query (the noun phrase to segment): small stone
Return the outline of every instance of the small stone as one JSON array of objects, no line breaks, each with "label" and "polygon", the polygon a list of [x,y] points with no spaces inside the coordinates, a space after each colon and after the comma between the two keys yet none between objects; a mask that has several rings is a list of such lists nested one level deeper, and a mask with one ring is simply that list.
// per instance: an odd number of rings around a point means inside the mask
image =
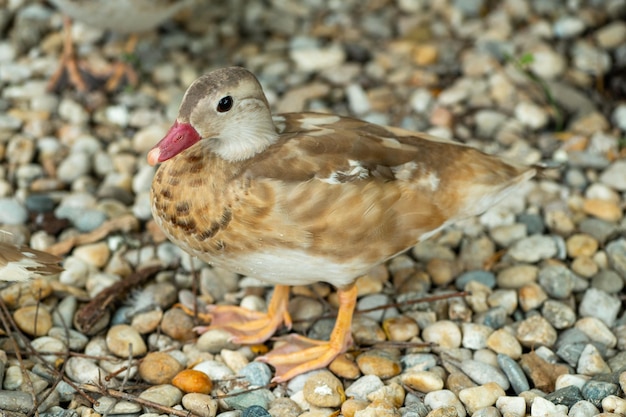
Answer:
[{"label": "small stone", "polygon": [[621,238],[609,243],[606,247],[606,252],[608,256],[610,264],[613,270],[620,274],[622,278],[626,280],[626,238]]},{"label": "small stone", "polygon": [[623,21],[617,20],[606,25],[597,30],[594,34],[594,36],[599,46],[604,49],[612,49],[618,47],[626,42],[626,25]]},{"label": "small stone", "polygon": [[580,256],[593,256],[598,248],[598,242],[591,236],[583,233],[579,233],[571,236],[567,239],[566,243],[568,255],[573,258]]},{"label": "small stone", "polygon": [[582,400],[573,405],[570,409],[568,415],[570,417],[592,417],[600,414],[599,410],[590,402],[585,400]]},{"label": "small stone", "polygon": [[575,328],[579,330],[589,337],[591,340],[609,348],[614,348],[617,342],[616,337],[610,329],[600,320],[594,317],[586,317],[578,320],[575,324]]},{"label": "small stone", "polygon": [[[106,372],[96,364],[94,360],[80,357],[70,357],[67,361],[65,368],[65,371],[68,377],[73,381],[77,383],[92,383],[95,381],[99,381]],[[115,385],[111,379],[107,384],[108,386]]]},{"label": "small stone", "polygon": [[13,313],[13,318],[20,329],[27,334],[33,336],[45,336],[52,327],[52,316],[46,309],[41,306],[32,305],[32,306],[21,307]]},{"label": "small stone", "polygon": [[[176,375],[170,378],[172,385],[178,388],[185,393],[211,394],[210,393],[213,387],[213,383],[209,376],[202,372],[191,369],[187,369],[178,372]],[[145,358],[147,359],[152,354],[150,354]],[[140,375],[141,373],[141,365],[140,367]]]},{"label": "small stone", "polygon": [[343,354],[338,356],[329,364],[328,369],[336,375],[342,378],[353,380],[358,378],[361,374],[359,367],[351,356],[346,354]]},{"label": "small stone", "polygon": [[553,346],[557,339],[557,335],[556,331],[545,318],[535,315],[524,320],[518,325],[516,336],[519,342],[524,346],[534,348],[541,345],[550,347]]},{"label": "small stone", "polygon": [[331,407],[333,408],[341,406],[341,403],[346,400],[346,395],[344,391],[343,386],[337,377],[328,371],[321,371],[312,374],[306,381],[304,384],[304,398],[312,405],[319,407]]},{"label": "small stone", "polygon": [[482,385],[490,382],[494,382],[499,385],[502,389],[506,390],[510,387],[510,383],[504,374],[497,368],[481,361],[469,359],[471,360],[466,360],[461,363],[461,370],[475,382]]},{"label": "small stone", "polygon": [[568,374],[569,370],[567,366],[562,364],[552,364],[546,361],[534,352],[523,354],[519,362],[519,364],[524,371],[524,372],[531,380],[535,388],[539,389],[545,392],[550,392],[554,391],[555,383],[557,379],[560,375]]},{"label": "small stone", "polygon": [[515,336],[505,329],[498,329],[491,334],[487,339],[486,346],[498,354],[502,354],[514,359],[520,359],[522,352],[522,346],[515,337]]},{"label": "small stone", "polygon": [[514,111],[516,119],[520,121],[523,124],[535,130],[538,130],[546,126],[549,120],[548,113],[542,108],[530,102],[519,102]]},{"label": "small stone", "polygon": [[160,323],[163,316],[162,310],[158,309],[136,314],[132,319],[131,327],[135,328],[138,332],[142,334],[146,334],[153,333],[158,327]]},{"label": "small stone", "polygon": [[444,386],[444,382],[438,374],[429,371],[409,370],[401,374],[402,383],[417,391],[428,393],[441,390]]},{"label": "small stone", "polygon": [[557,405],[537,395],[532,401],[530,413],[531,417],[547,416],[562,417],[567,416],[567,407],[563,405]]},{"label": "small stone", "polygon": [[600,219],[605,220],[611,222],[616,222],[620,220],[622,216],[622,211],[620,207],[614,202],[605,200],[595,199],[585,199],[582,207],[584,212]]},{"label": "small stone", "polygon": [[146,400],[168,407],[172,407],[180,403],[184,394],[179,389],[171,385],[166,384],[160,385],[152,386],[143,391],[139,396],[139,398]]},{"label": "small stone", "polygon": [[523,262],[534,263],[540,260],[552,258],[557,254],[557,247],[555,241],[550,236],[538,235],[534,235],[518,241],[511,246],[508,253],[513,259],[519,262]]},{"label": "small stone", "polygon": [[260,362],[251,362],[238,371],[238,375],[243,377],[247,381],[249,382],[251,386],[265,386],[269,384],[271,380],[272,376],[272,372],[268,365],[264,363]]},{"label": "small stone", "polygon": [[357,412],[364,410],[371,403],[368,401],[349,398],[341,405],[341,414],[345,417],[354,417]]},{"label": "small stone", "polygon": [[594,380],[590,380],[582,387],[581,391],[584,398],[592,403],[595,407],[600,407],[603,399],[611,395],[617,395],[620,387],[616,384],[609,382]]},{"label": "small stone", "polygon": [[497,284],[499,288],[506,289],[517,289],[522,287],[525,285],[536,281],[538,275],[539,269],[532,265],[517,265],[503,269],[497,274]]},{"label": "small stone", "polygon": [[433,391],[426,394],[424,398],[424,404],[433,410],[441,409],[445,407],[453,407],[456,413],[455,415],[458,417],[466,417],[466,412],[465,408],[461,402],[453,392],[449,390],[444,389],[444,390]]},{"label": "small stone", "polygon": [[82,245],[75,248],[73,252],[73,256],[77,257],[85,262],[98,268],[104,267],[107,263],[109,259],[110,255],[110,251],[106,242],[98,242],[98,243]]},{"label": "small stone", "polygon": [[253,405],[253,406],[246,408],[242,410],[241,417],[272,417],[269,413],[265,408],[258,405]]},{"label": "small stone", "polygon": [[530,283],[525,285],[518,290],[519,305],[525,312],[539,308],[548,297],[548,296],[541,286],[536,283]]},{"label": "small stone", "polygon": [[462,334],[458,325],[452,321],[440,320],[424,328],[422,332],[422,337],[425,342],[438,345],[440,348],[445,349],[457,348],[461,346],[462,338]]},{"label": "small stone", "polygon": [[589,288],[584,294],[579,306],[579,314],[583,317],[594,317],[604,322],[607,326],[612,327],[614,324],[621,307],[621,301],[617,298],[608,294],[603,291],[593,288]]},{"label": "small stone", "polygon": [[19,201],[14,198],[4,197],[0,199],[0,224],[15,225],[24,224],[28,218],[28,213],[26,209]]},{"label": "small stone", "polygon": [[462,335],[463,333],[462,346],[465,348],[476,350],[485,348],[487,345],[487,341],[489,337],[494,330],[488,326],[480,324],[472,323],[462,323]]},{"label": "small stone", "polygon": [[147,347],[143,339],[137,330],[128,325],[119,324],[111,327],[107,332],[106,341],[108,349],[114,354],[119,357],[125,358],[129,356],[135,357],[144,355],[147,351]]},{"label": "small stone", "polygon": [[578,363],[577,371],[579,374],[592,376],[610,372],[611,370],[609,366],[608,366],[595,346],[591,344],[587,344],[581,354]]},{"label": "small stone", "polygon": [[574,278],[571,272],[566,267],[559,265],[550,265],[540,270],[538,278],[539,283],[544,290],[553,298],[564,299],[570,296],[574,288]]},{"label": "small stone", "polygon": [[398,357],[389,351],[378,349],[372,349],[363,353],[356,358],[356,362],[359,368],[364,375],[375,375],[382,379],[387,379],[399,374],[401,371],[401,366]]},{"label": "small stone", "polygon": [[395,317],[389,318],[383,321],[382,327],[387,336],[388,340],[402,342],[411,340],[418,335],[419,327],[414,320],[406,316],[399,316]]},{"label": "small stone", "polygon": [[[272,401],[268,410],[271,416],[280,417],[298,417],[302,413],[302,409],[300,407],[296,402],[289,398],[281,397],[283,398],[277,398]],[[344,406],[348,401],[352,401],[349,399],[344,402]],[[343,404],[342,409],[343,411]]]},{"label": "small stone", "polygon": [[465,389],[459,392],[459,399],[465,404],[467,411],[471,414],[483,408],[491,406],[495,404],[498,398],[505,395],[504,390],[496,383],[491,382],[484,385]]},{"label": "small stone", "polygon": [[494,288],[496,283],[496,278],[494,274],[488,271],[478,270],[474,271],[469,271],[465,272],[458,277],[455,281],[455,285],[457,289],[461,291],[465,289],[467,284],[472,281],[477,281],[489,288]]},{"label": "small stone", "polygon": [[610,395],[603,399],[601,403],[602,409],[607,413],[613,413],[618,415],[622,415],[626,414],[626,400],[614,395]]},{"label": "small stone", "polygon": [[501,369],[507,377],[514,391],[519,394],[530,389],[530,386],[521,366],[514,360],[508,356],[503,354],[497,354],[497,362]]},{"label": "small stone", "polygon": [[384,386],[384,385],[381,379],[375,375],[365,375],[358,379],[348,387],[345,391],[345,396],[361,400],[367,400],[367,397],[370,393],[375,391]]},{"label": "small stone", "polygon": [[214,353],[219,353],[223,349],[235,349],[239,346],[229,341],[233,335],[226,331],[221,329],[210,329],[203,333],[198,339],[196,343],[198,350]]},{"label": "small stone", "polygon": [[188,393],[182,397],[182,404],[185,409],[198,416],[203,417],[215,417],[218,409],[218,404],[216,400],[205,394],[199,393]]},{"label": "small stone", "polygon": [[183,366],[173,357],[170,354],[162,352],[151,352],[146,355],[141,362],[139,366],[139,376],[145,381],[153,385],[170,383],[175,376],[183,369]]},{"label": "small stone", "polygon": [[546,300],[542,307],[541,314],[555,329],[561,330],[573,326],[576,320],[576,313],[567,305],[565,303],[554,300]]},{"label": "small stone", "polygon": [[224,364],[220,362],[213,360],[207,360],[196,364],[193,368],[194,370],[202,372],[209,376],[213,380],[218,380],[225,379],[234,375],[234,372]]}]

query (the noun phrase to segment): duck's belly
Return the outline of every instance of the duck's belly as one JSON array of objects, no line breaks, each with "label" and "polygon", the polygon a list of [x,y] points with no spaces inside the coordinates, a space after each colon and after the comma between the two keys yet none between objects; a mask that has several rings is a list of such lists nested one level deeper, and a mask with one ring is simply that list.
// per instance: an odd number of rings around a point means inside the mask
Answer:
[{"label": "duck's belly", "polygon": [[366,273],[373,265],[357,259],[349,260],[344,263],[339,263],[335,260],[298,250],[288,249],[280,249],[273,251],[240,253],[221,256],[209,256],[205,253],[192,250],[194,255],[213,265],[247,276],[253,277],[274,285],[307,285],[319,282],[326,282],[337,287],[343,287],[353,282],[358,277]]}]

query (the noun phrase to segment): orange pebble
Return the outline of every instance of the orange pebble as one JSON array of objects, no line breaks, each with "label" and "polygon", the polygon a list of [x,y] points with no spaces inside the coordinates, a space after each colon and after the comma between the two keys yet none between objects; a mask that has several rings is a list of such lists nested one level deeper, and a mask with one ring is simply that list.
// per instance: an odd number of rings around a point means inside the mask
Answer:
[{"label": "orange pebble", "polygon": [[208,394],[212,391],[213,384],[210,378],[204,372],[188,369],[180,372],[172,379],[172,384],[186,393],[197,393]]}]

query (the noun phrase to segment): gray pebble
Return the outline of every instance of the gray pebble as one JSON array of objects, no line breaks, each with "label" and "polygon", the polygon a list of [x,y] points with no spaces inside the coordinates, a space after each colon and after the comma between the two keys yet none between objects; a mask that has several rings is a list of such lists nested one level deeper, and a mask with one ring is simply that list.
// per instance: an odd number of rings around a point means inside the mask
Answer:
[{"label": "gray pebble", "polygon": [[606,252],[609,258],[609,262],[612,267],[616,272],[620,274],[623,279],[626,279],[626,238],[621,238],[609,243],[606,247]]},{"label": "gray pebble", "polygon": [[510,384],[506,376],[497,368],[486,363],[471,359],[470,360],[466,360],[461,363],[461,370],[468,376],[477,383],[481,385],[485,384],[489,382],[494,382],[504,389],[505,391],[509,389]]},{"label": "gray pebble", "polygon": [[564,299],[570,296],[574,287],[574,277],[570,270],[563,266],[557,265],[552,265],[541,269],[539,272],[538,279],[539,283],[550,297],[560,299]]},{"label": "gray pebble", "polygon": [[568,407],[568,408],[572,406],[576,403],[583,400],[583,397],[580,389],[577,386],[571,385],[547,394],[545,398],[546,399],[557,405],[564,405]]},{"label": "gray pebble", "polygon": [[60,163],[57,171],[57,175],[60,180],[68,184],[70,184],[82,176],[86,175],[91,169],[90,156],[82,152],[74,152],[76,153],[71,153]]},{"label": "gray pebble", "polygon": [[541,313],[550,323],[555,329],[564,329],[573,326],[577,318],[575,311],[566,304],[556,300],[549,299],[545,301],[542,307]]},{"label": "gray pebble", "polygon": [[251,362],[239,371],[238,375],[243,377],[249,382],[251,386],[264,386],[269,384],[272,376],[272,372],[268,365],[264,363],[258,362]]},{"label": "gray pebble", "polygon": [[103,224],[107,219],[106,213],[96,209],[86,209],[78,214],[73,218],[71,218],[72,223],[79,231],[84,232],[89,232],[94,230]]},{"label": "gray pebble", "polygon": [[163,384],[149,387],[140,394],[139,398],[150,401],[169,407],[179,404],[182,400],[183,394],[178,388],[168,384]]},{"label": "gray pebble", "polygon": [[522,392],[528,391],[530,388],[528,381],[524,372],[518,363],[507,355],[497,354],[497,360],[498,364],[506,376],[516,394],[520,394]]},{"label": "gray pebble", "polygon": [[522,213],[517,216],[517,221],[525,225],[526,225],[527,233],[529,235],[541,234],[545,229],[545,225],[541,216],[536,214]]},{"label": "gray pebble", "polygon": [[[372,294],[363,297],[357,301],[357,310],[367,310],[389,304],[391,301],[388,295],[382,294]],[[362,316],[368,317],[378,322],[382,322],[383,317],[387,318],[398,314],[396,309],[379,309],[360,314],[364,315]],[[395,313],[390,311],[388,310],[395,310]]]},{"label": "gray pebble", "polygon": [[0,198],[0,224],[15,225],[24,224],[28,218],[28,213],[26,209],[17,199],[8,197]]},{"label": "gray pebble", "polygon": [[615,272],[611,270],[604,270],[599,272],[592,278],[591,283],[591,287],[605,292],[609,294],[617,294],[621,292],[624,286],[624,282],[620,276]]},{"label": "gray pebble", "polygon": [[584,384],[581,390],[583,397],[597,407],[600,407],[602,399],[603,399],[610,395],[616,395],[619,391],[619,387],[617,384],[608,382],[593,380],[591,380]]},{"label": "gray pebble", "polygon": [[552,258],[557,254],[558,249],[554,240],[550,236],[540,235],[534,235],[520,240],[513,244],[508,253],[515,261],[532,263],[537,262],[540,260]]},{"label": "gray pebble", "polygon": [[603,321],[606,325],[610,327],[614,324],[621,307],[621,301],[617,298],[608,294],[601,290],[594,288],[589,288],[584,294],[579,306],[579,314],[583,317],[594,317]]},{"label": "gray pebble", "polygon": [[618,159],[609,166],[600,176],[600,181],[605,184],[617,190],[622,191],[626,191],[626,161]]},{"label": "gray pebble", "polygon": [[467,283],[471,281],[475,281],[479,282],[489,288],[494,288],[496,283],[496,279],[495,275],[491,272],[482,270],[466,271],[458,277],[455,281],[455,285],[458,290],[464,290]]},{"label": "gray pebble", "polygon": [[356,381],[345,390],[346,397],[351,397],[362,400],[367,400],[367,396],[371,393],[383,387],[385,385],[382,381],[378,376],[372,375],[365,375],[356,380]]},{"label": "gray pebble", "polygon": [[599,414],[601,412],[590,402],[585,400],[581,400],[571,406],[568,415],[570,417],[592,417]]},{"label": "gray pebble", "polygon": [[255,391],[245,392],[238,395],[233,395],[235,391],[230,392],[231,396],[223,399],[224,402],[231,408],[239,410],[244,410],[247,408],[254,406],[258,406],[264,409],[268,409],[270,402],[276,398],[273,393],[267,389],[260,389]]}]

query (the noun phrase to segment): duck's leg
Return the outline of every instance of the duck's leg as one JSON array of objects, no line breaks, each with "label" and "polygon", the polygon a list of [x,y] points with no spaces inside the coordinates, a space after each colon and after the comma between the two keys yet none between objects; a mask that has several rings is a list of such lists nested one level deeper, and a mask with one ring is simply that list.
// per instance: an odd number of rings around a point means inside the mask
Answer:
[{"label": "duck's leg", "polygon": [[242,344],[254,344],[261,343],[269,339],[283,323],[287,328],[291,328],[291,319],[287,311],[289,296],[289,286],[277,285],[274,289],[268,308],[267,313],[253,311],[237,306],[222,306],[216,305],[208,307],[208,316],[210,316],[211,322],[210,326],[204,327],[197,327],[196,330],[201,333],[211,329],[222,329],[227,331],[233,335],[231,340],[235,343]]},{"label": "duck's leg", "polygon": [[138,81],[138,77],[136,72],[128,58],[133,55],[139,38],[136,34],[130,35],[124,48],[124,59],[118,61],[114,66],[113,73],[108,80],[105,87],[107,91],[111,92],[117,90],[124,80],[127,80],[128,84],[132,86],[136,85]]},{"label": "duck's leg", "polygon": [[64,37],[63,50],[61,60],[57,69],[51,77],[48,83],[47,88],[48,91],[52,91],[57,90],[62,81],[64,75],[67,74],[70,84],[74,85],[78,91],[85,92],[89,90],[87,83],[83,77],[86,72],[80,69],[74,47],[71,31],[71,21],[69,17],[65,16],[63,18]]},{"label": "duck's leg", "polygon": [[257,360],[270,364],[277,370],[273,381],[278,382],[286,381],[300,374],[313,370],[326,367],[335,357],[346,351],[352,343],[351,328],[353,313],[356,305],[357,293],[357,288],[354,284],[347,288],[338,290],[339,302],[339,309],[335,325],[328,342],[316,340],[297,335],[290,335],[280,339],[283,344]]}]

